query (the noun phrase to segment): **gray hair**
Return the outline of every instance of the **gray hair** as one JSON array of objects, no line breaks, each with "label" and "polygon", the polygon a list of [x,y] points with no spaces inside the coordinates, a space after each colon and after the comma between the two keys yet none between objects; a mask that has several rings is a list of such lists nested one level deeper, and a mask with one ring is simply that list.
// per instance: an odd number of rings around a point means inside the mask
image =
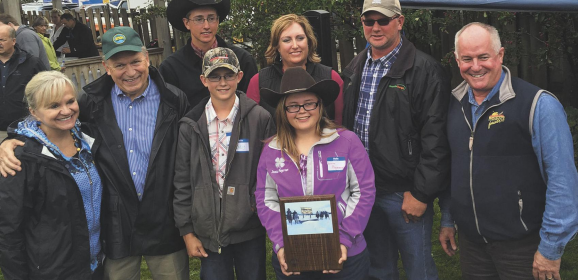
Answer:
[{"label": "gray hair", "polygon": [[500,39],[499,34],[496,28],[490,25],[484,23],[478,22],[473,22],[468,24],[463,27],[456,33],[455,38],[455,50],[456,56],[458,53],[458,45],[459,38],[463,32],[471,26],[478,26],[484,29],[489,33],[491,41],[492,47],[497,55],[501,48],[501,43]]}]

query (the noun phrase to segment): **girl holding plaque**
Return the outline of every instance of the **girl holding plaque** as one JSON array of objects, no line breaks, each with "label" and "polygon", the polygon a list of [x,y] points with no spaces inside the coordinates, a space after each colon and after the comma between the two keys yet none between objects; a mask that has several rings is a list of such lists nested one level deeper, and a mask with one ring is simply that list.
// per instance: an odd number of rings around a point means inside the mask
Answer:
[{"label": "girl holding plaque", "polygon": [[[260,94],[263,101],[276,108],[275,115],[277,126],[277,133],[266,143],[260,158],[257,174],[257,186],[255,194],[259,217],[273,244],[272,262],[278,279],[365,279],[369,268],[369,257],[363,235],[374,201],[375,190],[373,169],[367,154],[361,142],[354,133],[339,127],[327,118],[325,108],[334,102],[340,91],[338,84],[332,80],[324,80],[317,82],[300,66],[286,69],[281,82],[280,93],[267,89],[261,89]],[[341,253],[339,263],[343,263],[343,269],[308,272],[287,271],[282,224],[279,197],[322,195],[335,194]]]}]

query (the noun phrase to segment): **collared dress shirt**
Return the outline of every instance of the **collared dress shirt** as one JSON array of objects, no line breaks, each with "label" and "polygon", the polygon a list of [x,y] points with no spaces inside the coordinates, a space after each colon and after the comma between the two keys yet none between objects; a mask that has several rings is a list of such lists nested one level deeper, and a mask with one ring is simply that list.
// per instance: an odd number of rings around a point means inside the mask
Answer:
[{"label": "collared dress shirt", "polygon": [[143,94],[131,101],[130,97],[126,96],[116,84],[111,91],[111,99],[118,125],[123,135],[123,140],[129,165],[131,176],[133,180],[137,197],[141,201],[144,194],[144,188],[155,129],[158,109],[160,104],[160,94],[155,82],[149,77],[149,84]]},{"label": "collared dress shirt", "polygon": [[369,133],[370,119],[375,99],[375,93],[376,93],[381,80],[388,72],[396,59],[403,42],[402,38],[398,45],[388,54],[378,59],[373,59],[371,55],[372,48],[369,48],[367,58],[363,69],[357,108],[355,116],[355,120],[353,129],[360,139],[368,152],[369,152],[369,140],[368,135]]},{"label": "collared dress shirt", "polygon": [[207,124],[212,161],[213,167],[215,171],[216,180],[220,186],[219,191],[219,195],[222,199],[222,193],[225,174],[226,176],[226,167],[229,145],[231,135],[237,113],[239,109],[239,99],[235,94],[235,102],[228,116],[224,119],[219,119],[213,107],[211,98],[206,104],[205,111],[207,118]]}]

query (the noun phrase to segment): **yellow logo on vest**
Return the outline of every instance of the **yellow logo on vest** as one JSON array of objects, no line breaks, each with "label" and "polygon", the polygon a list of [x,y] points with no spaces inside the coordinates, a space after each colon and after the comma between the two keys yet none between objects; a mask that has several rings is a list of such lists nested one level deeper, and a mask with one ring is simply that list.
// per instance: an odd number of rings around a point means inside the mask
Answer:
[{"label": "yellow logo on vest", "polygon": [[505,121],[505,117],[503,114],[503,112],[499,113],[497,112],[493,112],[489,117],[488,129],[490,129],[491,126],[495,124],[502,123]]}]

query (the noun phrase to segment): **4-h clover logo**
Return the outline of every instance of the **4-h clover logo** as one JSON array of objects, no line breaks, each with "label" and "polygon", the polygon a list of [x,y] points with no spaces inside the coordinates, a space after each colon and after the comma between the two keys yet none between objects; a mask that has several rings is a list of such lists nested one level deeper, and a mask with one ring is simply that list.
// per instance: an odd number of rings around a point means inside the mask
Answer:
[{"label": "4-h clover logo", "polygon": [[276,158],[275,160],[275,164],[276,168],[278,168],[279,169],[284,167],[285,163],[284,164],[285,160],[284,158]]}]

